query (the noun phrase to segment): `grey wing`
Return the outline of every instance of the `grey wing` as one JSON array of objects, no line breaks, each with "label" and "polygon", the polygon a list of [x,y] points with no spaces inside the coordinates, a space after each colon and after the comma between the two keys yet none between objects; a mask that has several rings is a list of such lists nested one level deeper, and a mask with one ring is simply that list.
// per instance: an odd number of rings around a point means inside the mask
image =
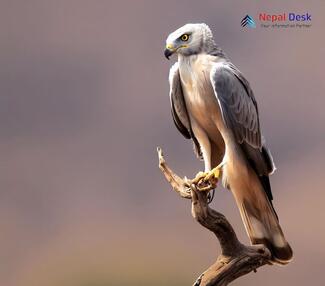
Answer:
[{"label": "grey wing", "polygon": [[231,129],[237,142],[239,143],[247,159],[259,177],[264,188],[270,200],[272,200],[272,195],[268,177],[275,169],[272,157],[269,151],[264,145],[262,141],[257,104],[249,84],[239,71],[230,63],[216,64],[211,71],[210,78],[213,88],[221,109],[224,122],[229,129]]},{"label": "grey wing", "polygon": [[262,146],[259,122],[257,105],[248,83],[241,75],[228,64],[218,64],[211,72],[211,81],[220,106],[221,108],[223,119],[227,127],[232,130],[238,143],[246,142],[254,148],[260,149]]},{"label": "grey wing", "polygon": [[193,140],[194,144],[195,151],[198,157],[202,158],[202,152],[201,154],[200,146],[197,140],[192,131],[191,125],[184,98],[183,93],[179,72],[178,65],[178,61],[171,67],[169,75],[170,93],[171,111],[174,122],[178,130],[182,133],[185,138]]}]

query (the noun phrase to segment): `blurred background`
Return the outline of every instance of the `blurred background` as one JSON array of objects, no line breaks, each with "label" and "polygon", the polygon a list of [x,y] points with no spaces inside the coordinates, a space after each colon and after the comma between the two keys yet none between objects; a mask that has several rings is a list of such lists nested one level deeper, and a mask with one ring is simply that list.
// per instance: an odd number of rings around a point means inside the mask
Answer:
[{"label": "blurred background", "polygon": [[[236,281],[233,285],[294,285],[325,284],[323,273],[325,257],[324,161],[325,125],[324,68],[324,1],[225,1],[96,1],[28,1],[2,0],[0,4],[0,148],[1,152],[0,179],[0,286],[67,286],[190,285],[216,258],[219,252],[217,240],[191,218],[190,202],[177,196],[158,170],[156,146],[162,146],[169,164],[181,175],[193,176],[204,167],[194,156],[191,142],[183,138],[173,125],[170,110],[167,77],[172,61],[167,61],[162,54],[168,34],[187,22],[206,22],[212,29],[217,42],[251,83],[259,105],[262,129],[275,160],[277,171],[271,178],[275,205],[284,231],[295,252],[295,260],[286,267],[267,266]],[[295,12],[312,14],[312,27],[305,29],[262,29],[258,24],[256,29],[240,28],[240,21],[247,14],[255,17],[261,12],[272,13]],[[227,216],[244,242],[248,242],[238,211],[230,192],[219,188],[211,205]]]}]

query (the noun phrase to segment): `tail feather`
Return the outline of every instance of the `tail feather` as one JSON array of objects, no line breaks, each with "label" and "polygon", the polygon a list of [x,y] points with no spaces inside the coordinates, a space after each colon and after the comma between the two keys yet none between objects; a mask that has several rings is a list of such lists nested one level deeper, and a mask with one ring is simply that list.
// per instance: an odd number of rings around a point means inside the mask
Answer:
[{"label": "tail feather", "polygon": [[281,228],[276,214],[271,204],[268,200],[265,195],[255,200],[249,200],[243,199],[239,207],[241,215],[252,244],[265,244],[271,252],[273,263],[285,265],[290,262],[293,256],[292,250],[285,238]]}]

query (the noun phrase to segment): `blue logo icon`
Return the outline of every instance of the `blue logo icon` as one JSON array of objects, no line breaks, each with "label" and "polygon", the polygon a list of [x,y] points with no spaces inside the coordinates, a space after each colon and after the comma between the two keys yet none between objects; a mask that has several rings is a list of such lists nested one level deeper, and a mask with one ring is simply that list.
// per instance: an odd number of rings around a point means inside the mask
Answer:
[{"label": "blue logo icon", "polygon": [[253,17],[252,17],[248,15],[247,15],[242,19],[241,24],[242,27],[246,27],[246,26],[250,28],[256,28],[256,25],[254,20]]}]

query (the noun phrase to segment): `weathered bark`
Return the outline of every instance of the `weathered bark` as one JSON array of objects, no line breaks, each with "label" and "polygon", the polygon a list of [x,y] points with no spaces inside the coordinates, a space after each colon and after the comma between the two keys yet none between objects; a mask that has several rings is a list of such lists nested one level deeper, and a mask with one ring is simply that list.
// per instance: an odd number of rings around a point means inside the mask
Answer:
[{"label": "weathered bark", "polygon": [[182,197],[192,200],[192,215],[200,224],[214,233],[218,239],[221,247],[221,253],[214,264],[212,265],[204,272],[200,276],[192,286],[223,286],[227,285],[234,280],[266,264],[270,264],[270,251],[263,245],[246,246],[239,241],[233,228],[224,215],[210,208],[208,204],[207,190],[214,188],[217,182],[214,181],[202,188],[186,178],[181,178],[176,174],[172,170],[167,164],[163,156],[161,148],[158,148],[159,163],[159,167],[174,190]]}]

